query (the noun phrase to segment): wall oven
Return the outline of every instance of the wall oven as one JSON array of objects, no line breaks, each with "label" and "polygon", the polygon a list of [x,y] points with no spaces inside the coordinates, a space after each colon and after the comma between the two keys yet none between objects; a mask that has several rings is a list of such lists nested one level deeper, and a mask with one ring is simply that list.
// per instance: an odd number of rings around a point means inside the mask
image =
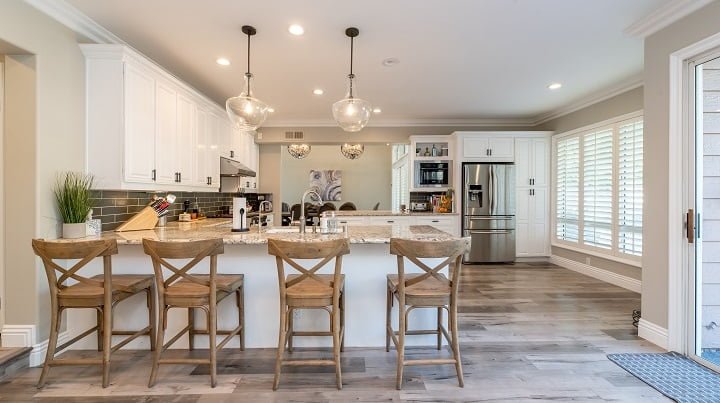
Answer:
[{"label": "wall oven", "polygon": [[447,161],[415,161],[414,170],[415,175],[414,182],[416,188],[421,188],[425,187],[430,188],[445,188],[450,186],[452,171],[451,163]]}]

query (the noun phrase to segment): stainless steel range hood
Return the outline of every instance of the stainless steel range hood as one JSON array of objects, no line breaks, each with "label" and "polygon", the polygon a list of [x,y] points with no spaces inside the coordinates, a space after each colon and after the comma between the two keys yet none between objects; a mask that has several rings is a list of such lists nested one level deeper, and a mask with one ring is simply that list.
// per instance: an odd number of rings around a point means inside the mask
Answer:
[{"label": "stainless steel range hood", "polygon": [[256,177],[256,172],[237,161],[222,157],[220,157],[220,177]]}]

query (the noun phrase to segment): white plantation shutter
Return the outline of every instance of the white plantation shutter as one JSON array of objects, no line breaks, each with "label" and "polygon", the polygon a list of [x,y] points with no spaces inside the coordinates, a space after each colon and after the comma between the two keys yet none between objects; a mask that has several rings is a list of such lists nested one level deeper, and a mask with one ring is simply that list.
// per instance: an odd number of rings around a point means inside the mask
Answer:
[{"label": "white plantation shutter", "polygon": [[409,208],[409,168],[407,155],[394,163],[393,162],[392,173],[392,210],[399,210],[401,205],[404,204]]},{"label": "white plantation shutter", "polygon": [[613,196],[612,192],[613,172],[613,128],[586,134],[583,139],[583,242],[587,245],[608,249],[612,248],[612,222]]},{"label": "white plantation shutter", "polygon": [[637,260],[642,254],[643,154],[643,122],[642,115],[586,130],[556,137],[554,141],[555,192],[554,196],[555,240],[562,243],[612,256]]},{"label": "white plantation shutter", "polygon": [[642,216],[643,194],[643,120],[621,122],[619,127],[618,166],[618,249],[620,253],[642,256]]},{"label": "white plantation shutter", "polygon": [[579,159],[580,155],[580,141],[578,137],[572,137],[559,140],[557,144],[556,158],[556,235],[557,239],[571,242],[578,242],[579,238],[579,189],[580,167]]}]

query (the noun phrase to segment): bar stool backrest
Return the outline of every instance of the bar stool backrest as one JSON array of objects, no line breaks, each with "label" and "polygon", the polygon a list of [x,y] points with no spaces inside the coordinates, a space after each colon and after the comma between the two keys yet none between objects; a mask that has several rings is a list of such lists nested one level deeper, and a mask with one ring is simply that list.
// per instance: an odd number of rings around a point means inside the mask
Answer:
[{"label": "bar stool backrest", "polygon": [[[398,274],[398,290],[403,296],[406,288],[432,277],[451,288],[452,295],[456,297],[458,288],[463,256],[470,246],[470,240],[466,238],[446,241],[421,241],[396,238],[392,238],[390,242],[390,254],[397,256]],[[412,262],[424,272],[421,276],[406,279],[404,267],[405,259]],[[430,259],[445,258],[441,263],[432,268],[419,259]],[[440,271],[448,266],[450,273],[447,280],[440,276]]]},{"label": "bar stool backrest", "polygon": [[[99,281],[79,274],[79,271],[89,264],[94,258],[103,257],[104,275],[109,277],[111,269],[111,256],[118,253],[116,240],[99,240],[67,242],[46,241],[42,239],[32,239],[32,247],[36,255],[40,257],[44,264],[45,271],[48,279],[51,297],[55,297],[58,291],[68,287],[65,283],[69,279],[92,286],[101,288],[105,287],[104,281]],[[54,260],[80,260],[67,270],[57,264]]]},{"label": "bar stool backrest", "polygon": [[[268,242],[268,253],[276,257],[279,284],[281,297],[281,301],[285,301],[287,289],[306,279],[312,279],[333,288],[333,300],[336,305],[339,297],[339,287],[334,286],[340,283],[342,263],[342,256],[350,253],[348,239],[343,239],[315,242],[301,242],[287,241],[270,238]],[[335,258],[333,282],[331,283],[316,275],[316,272],[326,265]],[[285,263],[302,274],[287,281],[285,275]],[[323,259],[308,270],[295,260],[308,260],[311,259]]]},{"label": "bar stool backrest", "polygon": [[[182,242],[178,241],[158,241],[147,239],[143,239],[144,252],[151,257],[155,274],[158,290],[162,292],[179,280],[183,279],[193,283],[208,287],[209,294],[213,295],[216,287],[217,261],[217,256],[224,253],[224,247],[223,240],[219,238]],[[204,280],[188,272],[207,257],[210,259],[209,279]],[[179,269],[168,260],[177,260],[180,259],[193,259]],[[172,273],[166,279],[163,273],[163,268],[167,269]]]}]

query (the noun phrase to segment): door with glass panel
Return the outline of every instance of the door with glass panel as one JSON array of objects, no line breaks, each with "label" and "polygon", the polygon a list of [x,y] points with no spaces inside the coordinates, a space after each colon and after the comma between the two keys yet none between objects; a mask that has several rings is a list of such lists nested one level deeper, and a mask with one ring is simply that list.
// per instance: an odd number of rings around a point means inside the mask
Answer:
[{"label": "door with glass panel", "polygon": [[713,55],[698,60],[690,64],[689,75],[690,86],[692,93],[689,98],[690,124],[694,133],[694,141],[689,146],[689,170],[694,177],[689,184],[689,194],[694,195],[690,203],[686,219],[688,241],[690,245],[690,300],[688,316],[688,355],[703,364],[716,369],[720,369],[720,56],[720,52],[715,51]]}]

